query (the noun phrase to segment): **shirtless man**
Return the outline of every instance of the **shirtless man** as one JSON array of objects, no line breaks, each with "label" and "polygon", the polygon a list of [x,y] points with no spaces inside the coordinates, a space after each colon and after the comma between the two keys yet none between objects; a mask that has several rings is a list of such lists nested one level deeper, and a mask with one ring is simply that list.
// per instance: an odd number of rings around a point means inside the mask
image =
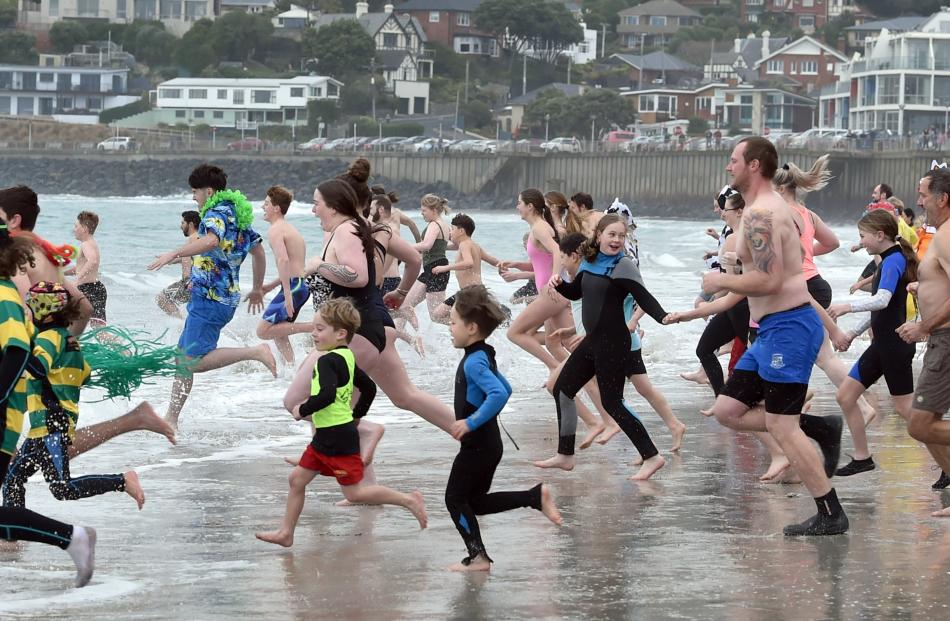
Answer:
[{"label": "shirtless man", "polygon": [[569,202],[569,210],[579,222],[581,226],[581,230],[570,232],[580,232],[590,239],[598,222],[603,217],[604,213],[593,210],[593,200],[590,194],[580,192],[573,195]]},{"label": "shirtless man", "polygon": [[[53,262],[43,249],[43,243],[33,232],[40,210],[36,193],[26,186],[16,186],[0,190],[0,219],[6,222],[12,235],[29,236],[37,240],[34,255],[35,266],[27,265],[26,272],[13,279],[24,300],[32,284],[42,281],[60,282],[80,303],[81,317],[70,325],[70,332],[77,337],[83,332],[93,311],[92,305],[79,291],[74,284],[63,277],[61,267]],[[116,436],[133,431],[144,430],[164,435],[172,444],[176,443],[174,429],[158,416],[146,401],[124,415],[111,420],[77,429],[75,438],[69,448],[69,454],[71,458],[83,453]],[[11,401],[17,398],[17,394],[10,394]],[[25,409],[25,393],[22,397]]]},{"label": "shirtless man", "polygon": [[[162,311],[171,316],[181,318],[179,304],[187,304],[191,297],[190,284],[190,273],[193,262],[191,257],[177,259],[181,266],[182,279],[165,288],[156,298],[156,303]],[[181,217],[180,229],[185,238],[190,242],[198,238],[197,231],[200,222],[199,213],[193,209],[182,212]]]},{"label": "shirtless man", "polygon": [[374,196],[381,195],[385,196],[390,202],[390,214],[387,219],[387,223],[392,228],[394,235],[402,236],[400,226],[406,226],[410,231],[413,236],[415,243],[422,241],[422,236],[415,222],[400,209],[394,206],[399,200],[398,195],[392,191],[387,192],[383,186],[375,185],[370,188]]},{"label": "shirtless man", "polygon": [[[704,291],[723,289],[748,297],[752,317],[760,326],[757,340],[744,354],[714,405],[714,415],[725,426],[742,431],[769,431],[778,443],[816,502],[818,513],[807,521],[785,527],[786,536],[841,534],[848,530],[848,520],[829,481],[837,465],[842,427],[841,417],[819,417],[801,414],[805,402],[809,378],[823,339],[822,321],[813,308],[802,270],[802,256],[795,214],[772,188],[771,181],[778,167],[778,155],[772,143],[760,136],[741,140],[733,150],[727,170],[733,177],[732,186],[745,197],[747,205],[737,232],[737,253],[744,269],[742,275],[707,272],[704,278]],[[825,458],[825,468],[805,435],[817,440]],[[765,408],[757,407],[764,400]]]},{"label": "shirtless man", "polygon": [[[928,223],[935,226],[937,230],[919,267],[917,294],[920,317],[919,323],[910,321],[898,328],[898,334],[907,342],[928,341],[922,369],[919,377],[908,424],[909,435],[925,444],[944,473],[950,473],[950,421],[942,419],[950,408],[950,385],[948,381],[947,362],[950,358],[950,224],[946,224],[950,216],[950,169],[936,168],[925,175],[919,182],[917,206],[926,211]],[[950,507],[933,513],[934,517],[950,517]]]},{"label": "shirtless man", "polygon": [[310,291],[304,280],[304,268],[306,253],[306,244],[300,232],[286,220],[285,215],[292,201],[292,194],[283,187],[273,186],[268,191],[263,207],[265,221],[269,222],[268,240],[278,268],[278,278],[264,286],[264,293],[268,292],[280,285],[281,289],[267,307],[257,328],[257,336],[264,340],[273,340],[287,365],[294,365],[294,352],[288,336],[294,334],[311,332],[312,324],[295,324],[298,314],[309,298]]},{"label": "shirtless man", "polygon": [[[469,286],[482,284],[481,271],[481,261],[496,267],[499,262],[497,258],[486,253],[471,237],[475,229],[475,224],[470,216],[463,214],[457,214],[451,222],[450,241],[457,246],[458,252],[455,263],[433,268],[433,274],[438,274],[454,271],[457,279],[459,290],[463,289]],[[435,309],[432,319],[448,326],[451,312],[455,299],[455,294],[447,299]]]},{"label": "shirtless man", "polygon": [[76,276],[75,283],[79,291],[84,294],[93,306],[92,322],[96,325],[104,325],[106,321],[106,313],[107,291],[104,285],[99,279],[100,255],[98,243],[94,240],[94,235],[99,223],[98,215],[89,211],[83,211],[78,214],[74,227],[74,237],[81,242],[75,265],[66,269],[65,276]]}]

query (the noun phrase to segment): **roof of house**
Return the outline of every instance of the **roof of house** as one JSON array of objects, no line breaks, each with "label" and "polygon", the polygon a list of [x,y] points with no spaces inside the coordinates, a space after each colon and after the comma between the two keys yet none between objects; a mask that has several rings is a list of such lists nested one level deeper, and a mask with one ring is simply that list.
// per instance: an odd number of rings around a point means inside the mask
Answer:
[{"label": "roof of house", "polygon": [[771,53],[760,59],[755,62],[755,66],[758,66],[769,59],[779,55],[789,53],[797,46],[809,43],[818,47],[825,52],[826,55],[830,55],[835,57],[842,62],[847,62],[848,58],[838,51],[831,47],[806,35],[772,51]]},{"label": "roof of house", "polygon": [[916,16],[903,16],[885,20],[881,20],[871,21],[847,27],[846,31],[878,32],[885,27],[890,31],[897,31],[902,32],[916,29],[928,20],[928,17]]},{"label": "roof of house", "polygon": [[406,56],[411,56],[407,50],[380,50],[375,54],[380,61],[382,69],[397,69],[402,65],[405,60]]},{"label": "roof of house", "polygon": [[[710,64],[719,65],[735,65],[736,60],[741,56],[746,64],[749,68],[753,67],[762,57],[763,38],[759,37],[747,37],[740,40],[740,52],[736,54],[734,45],[724,52],[715,52],[711,55]],[[775,37],[770,39],[769,47],[770,51],[780,49],[786,46],[791,39],[788,37]]]},{"label": "roof of house", "polygon": [[397,11],[422,10],[445,11],[473,12],[482,4],[483,0],[408,0],[395,7]]},{"label": "roof of house", "polygon": [[314,27],[318,29],[338,21],[347,19],[359,22],[366,32],[373,36],[378,32],[390,17],[395,18],[403,28],[409,28],[410,24],[414,25],[422,41],[427,41],[425,33],[417,19],[407,14],[378,12],[376,13],[367,13],[358,18],[352,13],[322,14],[314,21]]},{"label": "roof of house", "polygon": [[678,16],[701,17],[700,13],[673,0],[650,0],[644,3],[618,12],[620,16],[636,15],[663,16]]},{"label": "roof of house", "polygon": [[576,96],[582,94],[584,87],[580,85],[556,82],[550,83],[530,91],[509,101],[509,105],[525,105],[533,102],[543,93],[550,90],[557,90],[567,96]]},{"label": "roof of house", "polygon": [[611,55],[611,59],[615,58],[633,67],[647,71],[701,71],[700,68],[685,61],[673,55],[660,51],[656,51],[643,56],[631,54],[623,54],[619,53]]},{"label": "roof of house", "polygon": [[296,84],[314,84],[326,81],[335,83],[342,86],[343,83],[329,76],[296,76],[291,78],[176,78],[160,83],[159,87],[199,87],[203,86],[214,87],[274,87],[278,85],[291,83]]}]

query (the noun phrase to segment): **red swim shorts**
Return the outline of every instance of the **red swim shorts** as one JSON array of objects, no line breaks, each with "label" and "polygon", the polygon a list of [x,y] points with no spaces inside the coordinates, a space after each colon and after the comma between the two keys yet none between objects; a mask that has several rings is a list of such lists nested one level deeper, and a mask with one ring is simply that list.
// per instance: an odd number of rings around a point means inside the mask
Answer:
[{"label": "red swim shorts", "polygon": [[364,469],[361,457],[357,454],[338,456],[325,455],[315,450],[309,444],[301,457],[299,464],[303,468],[317,472],[321,475],[335,477],[340,485],[353,485],[359,483],[364,475]]}]

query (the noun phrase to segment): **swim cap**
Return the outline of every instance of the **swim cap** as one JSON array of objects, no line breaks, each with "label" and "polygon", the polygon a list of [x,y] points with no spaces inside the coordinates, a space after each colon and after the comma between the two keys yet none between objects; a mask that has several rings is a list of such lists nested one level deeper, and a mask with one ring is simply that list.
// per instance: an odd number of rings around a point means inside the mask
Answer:
[{"label": "swim cap", "polygon": [[734,194],[739,193],[733,188],[729,185],[725,185],[721,190],[717,198],[717,203],[720,209],[723,210],[725,209],[726,201]]},{"label": "swim cap", "polygon": [[45,323],[55,318],[55,315],[64,309],[69,299],[69,293],[60,283],[41,281],[31,287],[26,299],[26,303],[33,315],[33,323]]}]

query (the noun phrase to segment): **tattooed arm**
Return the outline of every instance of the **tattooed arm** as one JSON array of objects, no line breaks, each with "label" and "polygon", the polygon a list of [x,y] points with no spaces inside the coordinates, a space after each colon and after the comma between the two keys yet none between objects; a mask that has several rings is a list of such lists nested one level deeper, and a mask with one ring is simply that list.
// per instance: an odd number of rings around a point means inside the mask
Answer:
[{"label": "tattooed arm", "polygon": [[[316,273],[332,283],[352,288],[360,288],[368,283],[368,264],[360,236],[347,234],[335,237],[332,241],[332,250],[327,254],[335,260],[331,261],[312,259],[308,262],[305,270],[307,274]],[[344,223],[339,226],[354,227],[353,223]]]},{"label": "tattooed arm", "polygon": [[738,233],[740,243],[745,244],[752,259],[743,263],[743,274],[737,275],[710,272],[704,278],[704,290],[716,287],[747,296],[759,297],[774,294],[781,290],[784,277],[784,267],[780,232],[775,229],[775,216],[771,210],[763,208],[746,208]]}]

